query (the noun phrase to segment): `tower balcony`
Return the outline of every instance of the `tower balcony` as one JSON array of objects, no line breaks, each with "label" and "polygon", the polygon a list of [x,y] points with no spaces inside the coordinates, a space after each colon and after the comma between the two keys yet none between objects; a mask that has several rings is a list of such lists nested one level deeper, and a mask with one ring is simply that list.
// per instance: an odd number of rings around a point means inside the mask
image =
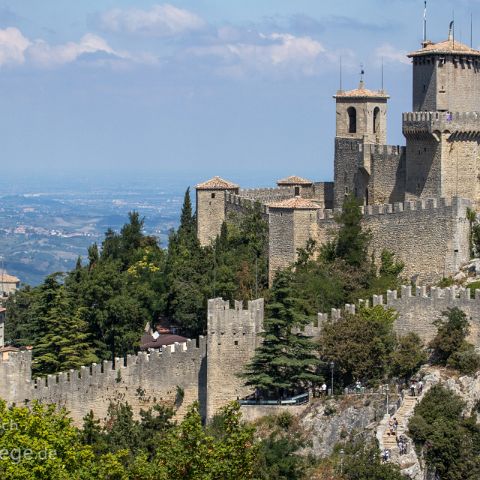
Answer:
[{"label": "tower balcony", "polygon": [[416,138],[435,137],[439,142],[441,134],[449,134],[451,139],[458,138],[466,139],[480,137],[480,112],[425,112],[408,112],[402,114],[402,130],[405,137],[410,138]]}]

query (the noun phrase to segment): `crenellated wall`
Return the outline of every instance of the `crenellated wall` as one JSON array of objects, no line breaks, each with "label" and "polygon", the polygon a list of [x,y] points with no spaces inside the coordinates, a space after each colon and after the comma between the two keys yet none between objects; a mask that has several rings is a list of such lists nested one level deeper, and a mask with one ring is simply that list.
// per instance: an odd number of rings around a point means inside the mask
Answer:
[{"label": "crenellated wall", "polygon": [[124,359],[116,358],[115,367],[108,361],[33,380],[31,378],[31,352],[17,352],[11,353],[0,361],[0,398],[19,404],[27,403],[34,399],[47,403],[54,403],[67,408],[76,424],[81,424],[83,417],[92,409],[99,418],[104,418],[110,401],[127,401],[137,414],[141,408],[145,409],[157,402],[171,403],[175,401],[178,387],[183,388],[185,406],[195,400],[199,400],[204,410],[206,402],[206,338],[200,337],[197,345],[194,340],[168,346],[162,351],[147,353],[141,352],[136,355],[129,355]]},{"label": "crenellated wall", "polygon": [[[471,290],[467,288],[453,287],[446,288],[432,287],[428,289],[424,286],[414,288],[403,285],[398,291],[389,291],[384,295],[375,295],[369,300],[360,300],[357,305],[368,306],[382,305],[386,308],[392,308],[398,312],[398,317],[395,322],[394,328],[398,335],[404,335],[410,332],[417,333],[425,344],[432,340],[436,334],[438,328],[433,324],[448,308],[457,307],[465,312],[470,322],[470,333],[467,340],[480,349],[480,290],[475,290],[475,295],[471,296]],[[318,313],[318,327],[309,327],[313,337],[317,337],[324,323],[340,319],[344,312],[355,314],[356,306],[348,303],[343,309],[332,309],[330,314]]]},{"label": "crenellated wall", "polygon": [[[371,249],[377,260],[384,249],[394,252],[398,258],[405,263],[404,276],[414,278],[422,283],[436,281],[456,273],[462,264],[469,260],[469,224],[466,217],[467,209],[472,204],[468,199],[452,198],[428,199],[362,207],[364,215],[362,223],[372,234]],[[318,209],[316,213],[316,220],[312,220],[310,211],[279,210],[269,214],[270,228],[269,272],[271,281],[277,269],[287,267],[296,260],[297,250],[305,246],[307,239],[311,238],[321,244],[331,239],[338,228],[335,218],[342,210],[330,210]]]},{"label": "crenellated wall", "polygon": [[241,302],[235,302],[234,308],[231,308],[229,302],[221,299],[213,299],[208,302],[207,348],[208,352],[207,383],[207,389],[208,393],[206,410],[207,418],[211,418],[217,410],[230,401],[243,397],[251,393],[251,389],[244,386],[244,382],[238,375],[242,372],[244,367],[253,356],[256,348],[261,343],[261,338],[258,334],[262,331],[264,312],[264,300],[260,299],[248,302],[248,308],[244,309]]}]

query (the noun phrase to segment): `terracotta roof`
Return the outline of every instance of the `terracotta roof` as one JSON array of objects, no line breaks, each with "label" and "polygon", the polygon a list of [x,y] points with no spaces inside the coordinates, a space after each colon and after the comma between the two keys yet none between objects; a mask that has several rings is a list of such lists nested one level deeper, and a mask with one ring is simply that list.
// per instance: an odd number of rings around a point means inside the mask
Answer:
[{"label": "terracotta roof", "polygon": [[0,281],[2,281],[5,283],[17,283],[21,281],[18,278],[7,273],[4,273],[0,272]]},{"label": "terracotta roof", "polygon": [[5,346],[0,348],[0,353],[7,352],[17,352],[21,350],[17,348],[12,346]]},{"label": "terracotta roof", "polygon": [[177,342],[180,343],[186,342],[188,339],[184,337],[176,335],[170,334],[160,335],[155,341],[151,334],[145,333],[147,334],[142,335],[140,342],[140,350],[146,350],[150,348],[161,348],[162,346],[171,345]]},{"label": "terracotta roof", "polygon": [[304,178],[297,176],[290,176],[283,179],[277,181],[277,185],[311,185],[314,183],[313,182]]},{"label": "terracotta roof", "polygon": [[292,198],[291,198],[278,202],[268,204],[269,208],[295,209],[320,209],[321,207],[317,204],[309,200],[297,196]]},{"label": "terracotta roof", "polygon": [[238,185],[226,180],[220,177],[216,176],[211,179],[205,182],[196,185],[196,189],[201,189],[209,190],[214,189],[223,190],[234,189],[238,189],[239,187]]},{"label": "terracotta roof", "polygon": [[348,91],[339,90],[333,98],[349,98],[353,97],[358,98],[389,98],[389,96],[386,92],[382,90],[376,91],[366,89],[363,81],[360,81],[359,87],[356,89]]},{"label": "terracotta roof", "polygon": [[448,40],[436,43],[428,42],[424,44],[423,48],[417,51],[409,53],[407,56],[412,57],[428,55],[433,54],[448,54],[467,55],[480,56],[480,51],[472,48],[456,40],[448,39]]}]

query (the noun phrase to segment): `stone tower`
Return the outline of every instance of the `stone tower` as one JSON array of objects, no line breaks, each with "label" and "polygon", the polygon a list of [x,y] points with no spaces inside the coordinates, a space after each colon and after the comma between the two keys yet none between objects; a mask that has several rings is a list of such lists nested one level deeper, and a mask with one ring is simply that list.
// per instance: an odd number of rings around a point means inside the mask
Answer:
[{"label": "stone tower", "polygon": [[480,129],[480,51],[471,48],[455,40],[450,32],[448,40],[438,43],[424,42],[421,49],[409,54],[413,64],[413,112],[403,114],[403,132],[406,138],[407,148],[406,175],[406,199],[459,196],[471,199],[478,209],[480,201],[480,153],[479,149]]},{"label": "stone tower", "polygon": [[198,240],[202,246],[210,245],[220,233],[222,224],[225,220],[225,196],[226,192],[238,194],[239,186],[217,176],[196,186],[197,231]]},{"label": "stone tower", "polygon": [[340,207],[346,195],[353,193],[359,198],[363,199],[365,204],[369,204],[369,195],[368,186],[371,176],[369,149],[364,146],[369,145],[386,145],[386,128],[387,101],[389,97],[383,90],[375,91],[366,89],[362,79],[357,90],[345,91],[338,91],[334,97],[336,101],[336,127],[334,173],[335,186],[334,191],[334,202],[336,207]]}]

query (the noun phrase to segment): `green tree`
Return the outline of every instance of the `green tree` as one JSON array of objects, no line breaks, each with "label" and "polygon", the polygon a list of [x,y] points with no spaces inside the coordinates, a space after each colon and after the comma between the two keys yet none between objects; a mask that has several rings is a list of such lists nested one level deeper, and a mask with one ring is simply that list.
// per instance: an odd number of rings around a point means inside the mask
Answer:
[{"label": "green tree", "polygon": [[297,300],[294,296],[291,286],[291,271],[281,271],[276,277],[272,289],[272,298],[267,307],[267,314],[264,324],[264,330],[261,334],[263,341],[251,362],[247,365],[244,375],[247,385],[257,388],[265,395],[277,398],[282,394],[291,393],[298,389],[304,389],[317,382],[321,379],[317,373],[317,367],[319,362],[315,353],[316,347],[310,338],[304,335],[300,329],[308,322],[309,318],[298,313]]},{"label": "green tree", "polygon": [[449,480],[473,480],[480,477],[480,428],[476,420],[476,415],[469,417],[464,415],[465,404],[458,395],[441,385],[435,385],[425,395],[421,402],[416,407],[408,426],[410,434],[417,446],[422,451],[429,471],[436,474],[438,478]]},{"label": "green tree", "polygon": [[353,195],[350,195],[343,201],[342,212],[337,220],[340,225],[335,247],[335,256],[344,260],[349,266],[360,267],[368,260],[368,247],[371,236],[370,233],[363,230],[361,224],[362,214],[359,202]]},{"label": "green tree", "polygon": [[72,369],[98,361],[90,342],[87,323],[80,317],[66,291],[63,285],[58,282],[58,274],[53,274],[46,279],[39,291],[39,307],[36,329],[37,338],[34,347],[34,359],[32,369],[34,373],[46,374],[64,370]]},{"label": "green tree", "polygon": [[444,318],[438,319],[435,323],[438,329],[437,334],[430,343],[430,346],[433,350],[433,358],[438,364],[445,365],[458,369],[464,373],[473,373],[480,368],[480,356],[474,351],[474,346],[466,341],[469,331],[469,322],[465,313],[457,307],[453,307],[441,313]]},{"label": "green tree", "polygon": [[327,363],[333,361],[335,365],[335,371],[343,385],[348,385],[355,380],[359,380],[369,383],[377,383],[387,377],[391,364],[390,360],[396,345],[396,338],[393,329],[393,325],[397,315],[393,309],[385,309],[382,305],[368,308],[362,308],[354,315],[345,313],[340,319],[326,322],[322,330],[320,340],[320,358]]},{"label": "green tree", "polygon": [[55,405],[45,406],[35,402],[31,408],[15,406],[8,408],[4,402],[0,400],[0,416],[3,426],[0,430],[0,475],[3,480],[88,480],[96,478],[115,480],[126,480],[127,475],[120,461],[120,457],[110,454],[96,456],[91,446],[82,444],[78,430],[72,425],[72,421],[63,410],[58,410]]},{"label": "green tree", "polygon": [[426,363],[428,357],[423,344],[419,336],[415,332],[411,332],[399,338],[395,350],[392,355],[392,373],[397,376],[405,379],[409,378],[418,371],[422,364]]}]

